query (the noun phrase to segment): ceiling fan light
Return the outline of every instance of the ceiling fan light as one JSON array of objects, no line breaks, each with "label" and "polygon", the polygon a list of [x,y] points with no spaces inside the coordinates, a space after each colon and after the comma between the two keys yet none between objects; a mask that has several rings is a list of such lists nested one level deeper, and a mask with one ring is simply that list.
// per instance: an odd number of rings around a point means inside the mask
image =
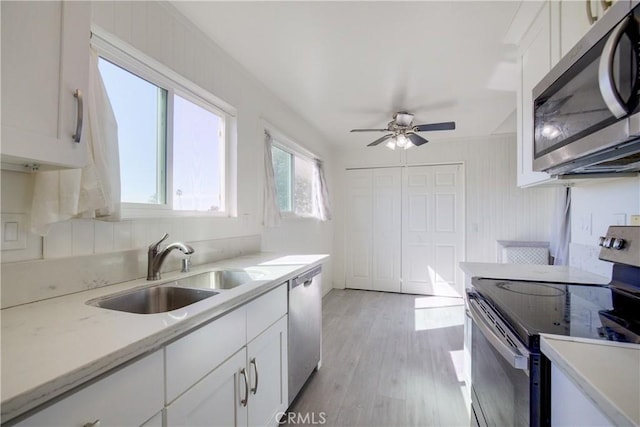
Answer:
[{"label": "ceiling fan light", "polygon": [[406,150],[410,148],[416,146],[409,140],[408,140],[406,145],[404,147],[405,151]]},{"label": "ceiling fan light", "polygon": [[403,148],[408,144],[410,143],[409,139],[403,134],[399,134],[396,138],[396,145],[401,148]]},{"label": "ceiling fan light", "polygon": [[396,146],[395,142],[395,138],[391,138],[385,145],[386,145],[386,147],[392,150],[395,150]]}]

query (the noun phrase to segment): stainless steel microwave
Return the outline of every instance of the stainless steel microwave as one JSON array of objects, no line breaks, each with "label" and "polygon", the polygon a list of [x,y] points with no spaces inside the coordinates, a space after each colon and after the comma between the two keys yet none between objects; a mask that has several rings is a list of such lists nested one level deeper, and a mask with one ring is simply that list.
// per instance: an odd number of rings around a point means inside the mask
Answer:
[{"label": "stainless steel microwave", "polygon": [[638,1],[618,0],[574,47],[558,63],[533,90],[534,157],[533,168],[537,171],[545,171],[553,175],[562,175],[640,171],[640,6]]}]

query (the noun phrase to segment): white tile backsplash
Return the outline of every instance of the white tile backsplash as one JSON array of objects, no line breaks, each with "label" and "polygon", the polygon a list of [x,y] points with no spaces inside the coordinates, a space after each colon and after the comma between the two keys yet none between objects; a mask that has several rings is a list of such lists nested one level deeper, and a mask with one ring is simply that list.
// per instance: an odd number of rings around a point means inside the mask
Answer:
[{"label": "white tile backsplash", "polygon": [[114,240],[113,249],[116,251],[127,250],[135,248],[132,243],[132,225],[130,221],[121,221],[113,224],[113,242]]},{"label": "white tile backsplash", "polygon": [[610,278],[612,273],[612,262],[598,260],[600,249],[598,246],[578,244],[579,243],[570,243],[570,256],[569,265],[576,268],[595,274]]},{"label": "white tile backsplash", "polygon": [[106,253],[114,251],[114,223],[101,221],[94,221],[95,230],[95,234],[94,253],[98,254],[101,253]]},{"label": "white tile backsplash", "polygon": [[72,242],[72,254],[75,256],[93,254],[94,248],[95,233],[94,232],[94,220],[71,220]]},{"label": "white tile backsplash", "polygon": [[65,221],[52,225],[47,234],[43,239],[44,244],[43,253],[44,258],[60,258],[72,256],[72,226],[71,221]]},{"label": "white tile backsplash", "polygon": [[[1,298],[1,308],[9,307],[89,289],[146,277],[147,249],[141,249],[83,256],[5,263],[0,271]],[[194,265],[204,264],[238,256],[259,252],[261,247],[261,235],[253,235],[194,242],[188,242],[194,247],[195,251],[191,258]],[[181,266],[181,257],[179,252],[174,251],[166,260],[162,269],[163,272],[179,270]],[[55,235],[52,241],[65,247],[64,239],[57,239]],[[69,232],[67,236],[71,236],[71,225],[68,221]],[[177,241],[169,238],[168,242]],[[67,246],[71,247],[70,240]]]}]

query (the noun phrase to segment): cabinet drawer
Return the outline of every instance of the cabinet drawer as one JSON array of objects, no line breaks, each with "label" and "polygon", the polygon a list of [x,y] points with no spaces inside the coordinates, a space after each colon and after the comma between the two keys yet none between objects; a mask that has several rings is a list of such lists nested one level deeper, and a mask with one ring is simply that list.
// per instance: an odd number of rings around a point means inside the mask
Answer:
[{"label": "cabinet drawer", "polygon": [[187,335],[166,347],[166,402],[169,403],[206,375],[245,345],[246,341],[246,331],[245,308],[241,307],[222,317]]},{"label": "cabinet drawer", "polygon": [[163,355],[161,350],[111,374],[87,387],[80,390],[17,424],[19,426],[52,426],[81,427],[99,420],[101,427],[116,426],[140,426],[160,411],[163,407]]},{"label": "cabinet drawer", "polygon": [[287,288],[288,282],[285,283],[249,303],[246,307],[247,311],[247,342],[252,340],[280,318],[287,313]]}]

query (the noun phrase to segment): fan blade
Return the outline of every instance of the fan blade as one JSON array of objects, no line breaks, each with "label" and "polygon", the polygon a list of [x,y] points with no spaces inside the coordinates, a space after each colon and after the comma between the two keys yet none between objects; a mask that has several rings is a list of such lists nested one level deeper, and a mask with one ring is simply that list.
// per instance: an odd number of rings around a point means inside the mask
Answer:
[{"label": "fan blade", "polygon": [[420,136],[416,134],[412,133],[407,133],[406,135],[413,145],[418,146],[422,145],[428,142],[429,141]]},{"label": "fan blade", "polygon": [[387,132],[390,130],[388,129],[353,129],[349,132]]},{"label": "fan blade", "polygon": [[393,134],[389,134],[382,137],[367,145],[368,146],[376,146],[393,136]]},{"label": "fan blade", "polygon": [[418,125],[414,127],[414,131],[422,132],[425,131],[429,131],[452,130],[456,129],[455,122],[443,122],[441,123],[437,123]]}]

